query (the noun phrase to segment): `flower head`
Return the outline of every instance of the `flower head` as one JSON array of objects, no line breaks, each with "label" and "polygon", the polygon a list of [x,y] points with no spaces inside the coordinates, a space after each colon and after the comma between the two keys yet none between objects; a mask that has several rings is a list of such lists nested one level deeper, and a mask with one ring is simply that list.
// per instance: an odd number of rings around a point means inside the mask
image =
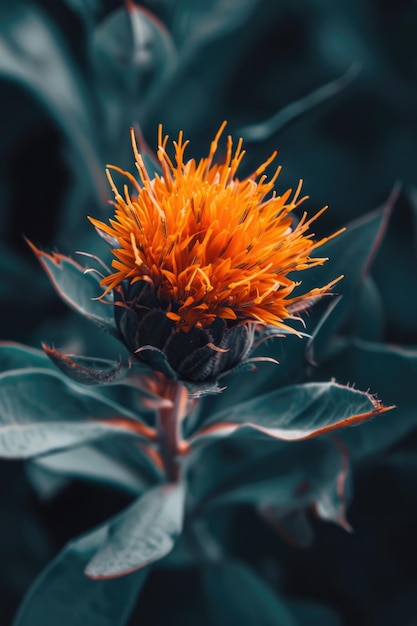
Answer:
[{"label": "flower head", "polygon": [[[245,153],[240,138],[235,149],[231,137],[227,137],[226,152],[221,164],[214,161],[225,122],[213,140],[207,158],[185,160],[186,144],[181,131],[174,145],[174,159],[169,156],[167,150],[168,137],[159,129],[157,156],[161,171],[151,177],[137,148],[133,130],[132,142],[139,179],[115,166],[109,168],[123,175],[132,186],[133,194],[125,184],[121,195],[108,169],[107,175],[115,196],[115,215],[109,224],[90,218],[98,230],[113,246],[113,271],[101,281],[106,293],[114,289],[117,301],[135,315],[128,322],[120,311],[116,314],[127,344],[134,352],[153,345],[167,354],[166,341],[175,344],[175,352],[169,360],[189,357],[189,351],[209,346],[218,363],[221,352],[231,352],[233,328],[245,340],[239,355],[233,353],[224,358],[230,367],[245,357],[252,343],[254,325],[268,325],[296,333],[284,321],[296,317],[317,298],[327,293],[335,282],[294,295],[294,290],[301,282],[294,280],[294,273],[322,264],[327,258],[312,257],[312,252],[329,239],[314,240],[309,226],[326,208],[307,220],[306,212],[295,226],[292,213],[306,198],[300,197],[301,181],[294,194],[290,188],[280,196],[273,189],[280,171],[278,166],[269,181],[264,171],[276,158],[276,151],[250,176],[241,180],[236,175]],[[229,341],[223,341],[228,331]],[[189,344],[187,350],[179,344]]]}]

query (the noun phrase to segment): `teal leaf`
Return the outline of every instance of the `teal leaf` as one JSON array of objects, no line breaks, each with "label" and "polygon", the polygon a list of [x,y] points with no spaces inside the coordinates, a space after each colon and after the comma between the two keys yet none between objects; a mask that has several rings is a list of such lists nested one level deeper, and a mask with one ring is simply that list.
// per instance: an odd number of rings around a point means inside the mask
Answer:
[{"label": "teal leaf", "polygon": [[[130,19],[133,37],[131,53],[131,59],[137,70],[152,76],[152,91],[165,82],[173,73],[177,66],[178,61],[176,48],[169,32],[161,21],[153,14],[131,0],[126,3]],[[150,96],[150,89],[145,92],[143,79],[140,91],[143,99]]]},{"label": "teal leaf", "polygon": [[117,335],[117,330],[113,315],[112,296],[98,299],[103,293],[99,279],[95,273],[87,273],[86,268],[70,258],[57,253],[47,253],[39,249],[32,243],[28,242],[61,299],[73,309],[112,334]]},{"label": "teal leaf", "polygon": [[[111,13],[95,30],[91,43],[91,58],[98,77],[104,103],[118,105],[119,113],[125,113],[124,123],[127,129],[137,116],[138,103],[144,103],[175,70],[177,63],[177,51],[169,33],[162,23],[150,12],[129,0],[125,6]],[[113,114],[118,114],[116,109]]]},{"label": "teal leaf", "polygon": [[351,533],[352,529],[346,518],[347,506],[352,494],[351,478],[349,455],[348,451],[346,447],[339,438],[334,438],[335,445],[341,456],[341,468],[331,476],[329,481],[323,485],[315,499],[313,508],[317,516],[322,520],[334,522]]},{"label": "teal leaf", "polygon": [[344,275],[343,279],[333,288],[334,293],[342,297],[336,306],[331,302],[329,313],[317,325],[312,334],[307,350],[311,361],[320,362],[324,355],[330,339],[341,326],[356,304],[356,299],[365,278],[385,232],[392,207],[398,192],[395,190],[387,202],[385,206],[351,223],[344,232],[320,248],[317,252],[320,256],[328,257],[329,261],[322,266],[314,268],[307,273],[306,280],[303,280],[303,290],[308,286],[320,285],[325,284],[339,275]]},{"label": "teal leaf", "polygon": [[12,626],[75,626],[79,624],[83,626],[125,626],[149,573],[148,568],[117,580],[107,581],[91,581],[84,573],[85,566],[91,557],[104,540],[106,535],[106,527],[104,526],[68,544],[37,579],[25,599]]},{"label": "teal leaf", "polygon": [[69,486],[70,480],[66,477],[51,473],[34,463],[28,463],[25,467],[26,475],[30,484],[40,501],[46,502],[54,498]]},{"label": "teal leaf", "polygon": [[274,438],[289,441],[308,439],[344,427],[358,424],[386,410],[371,394],[332,382],[323,382],[288,386],[234,405],[209,417],[201,428],[189,438],[189,445],[195,445],[211,439],[230,435],[254,437],[254,430]]},{"label": "teal leaf", "polygon": [[65,354],[54,348],[49,347],[43,344],[43,348],[48,357],[58,368],[63,373],[68,377],[78,383],[91,386],[107,385],[123,385],[130,386],[150,396],[151,392],[147,390],[144,377],[154,373],[151,367],[144,363],[137,360],[128,361],[127,363],[101,358]]},{"label": "teal leaf", "polygon": [[343,334],[369,341],[383,341],[385,332],[385,322],[384,305],[379,290],[372,277],[368,275],[363,282],[357,296],[354,310],[350,313],[349,318],[343,329]]},{"label": "teal leaf", "polygon": [[55,29],[45,13],[33,3],[3,4],[0,22],[0,77],[15,82],[38,100],[50,114],[65,135],[75,154],[78,162],[82,164],[82,170],[88,173],[89,179],[95,186],[98,195],[102,193],[103,181],[95,139],[92,130],[94,123],[93,112],[87,85],[80,74],[62,37]]},{"label": "teal leaf", "polygon": [[220,0],[211,0],[207,2],[201,3],[190,0],[181,1],[181,7],[172,26],[178,41],[182,43],[183,53],[194,54],[196,49],[237,29],[249,18],[256,5],[256,0],[239,0],[239,2],[224,2]]},{"label": "teal leaf", "polygon": [[329,440],[315,439],[290,444],[264,436],[255,442],[248,438],[228,438],[217,441],[196,451],[191,459],[188,473],[190,493],[196,506],[239,503],[258,505],[272,505],[281,509],[298,508],[312,504],[319,498],[321,493],[332,485],[335,477],[341,471],[341,458],[337,449]]},{"label": "teal leaf", "polygon": [[26,458],[83,444],[111,436],[124,435],[145,438],[153,432],[139,420],[137,416],[121,406],[83,387],[78,387],[57,373],[44,370],[28,369],[14,371],[0,375],[0,456],[6,458]]},{"label": "teal leaf", "polygon": [[357,64],[352,64],[350,68],[341,76],[317,88],[309,94],[300,99],[293,102],[283,108],[270,118],[262,122],[246,126],[238,130],[236,134],[243,137],[247,141],[264,141],[282,129],[294,120],[310,111],[331,98],[337,95],[347,87],[357,78],[360,68]]},{"label": "teal leaf", "polygon": [[182,483],[160,485],[148,491],[116,519],[109,527],[106,541],[98,551],[89,563],[85,571],[89,577],[95,579],[112,578],[128,574],[166,556],[173,548],[177,537],[182,530],[184,511],[185,488]]},{"label": "teal leaf", "polygon": [[397,408],[391,416],[385,416],[364,425],[358,429],[349,429],[340,434],[348,447],[352,459],[356,460],[382,451],[400,440],[417,427],[417,417],[415,408],[417,403],[417,350],[413,348],[368,342],[357,339],[346,339],[340,341],[331,358],[323,364],[324,374],[330,371],[342,381],[353,381],[363,387],[382,391],[387,403],[395,404]]},{"label": "teal leaf", "polygon": [[127,451],[122,444],[128,442],[124,441],[112,442],[107,446],[101,441],[92,445],[87,445],[39,457],[34,460],[35,465],[56,476],[82,479],[111,485],[137,495],[160,478],[155,469],[152,473],[152,468],[138,452],[137,447],[133,448],[137,458],[134,463],[126,457]]},{"label": "teal leaf", "polygon": [[7,342],[0,342],[0,372],[6,372],[10,370],[24,369],[27,368],[43,368],[49,370],[53,369],[53,366],[43,351],[23,345],[18,343],[5,341]]},{"label": "teal leaf", "polygon": [[[258,510],[267,522],[285,539],[301,547],[308,547],[314,539],[314,532],[307,514],[307,504],[321,520],[335,523],[348,532],[353,531],[346,518],[347,507],[352,495],[350,464],[348,450],[339,437],[333,437],[331,441],[314,440],[309,443],[328,443],[328,449],[323,449],[323,457],[311,471],[305,461],[306,452],[301,451],[300,458],[294,458],[292,462],[304,469],[304,480],[299,482],[298,488],[294,490],[286,502],[280,502],[275,491],[271,489],[270,501],[258,503]],[[293,443],[291,450],[295,447]]]},{"label": "teal leaf", "polygon": [[232,625],[249,626],[297,626],[298,623],[285,603],[255,573],[242,563],[235,561],[227,561],[204,567],[202,571],[202,579],[208,604],[208,609],[212,617],[212,622],[218,626],[228,626]]},{"label": "teal leaf", "polygon": [[67,376],[78,383],[86,385],[105,385],[117,382],[122,378],[125,377],[128,370],[128,365],[124,365],[119,361],[113,361],[106,359],[64,354],[54,348],[49,347],[44,344],[43,348],[46,354],[57,367]]},{"label": "teal leaf", "polygon": [[396,202],[388,231],[373,268],[373,273],[384,303],[384,311],[389,327],[394,333],[396,340],[406,343],[417,343],[417,270],[416,255],[417,233],[417,191],[415,187],[407,185]]}]

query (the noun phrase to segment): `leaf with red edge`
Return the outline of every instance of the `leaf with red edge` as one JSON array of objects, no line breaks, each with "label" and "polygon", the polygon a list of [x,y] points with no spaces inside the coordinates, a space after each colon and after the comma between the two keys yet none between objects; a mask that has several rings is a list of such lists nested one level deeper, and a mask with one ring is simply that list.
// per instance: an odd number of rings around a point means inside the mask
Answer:
[{"label": "leaf with red edge", "polygon": [[48,253],[38,248],[28,240],[28,243],[46,272],[58,294],[66,304],[79,313],[113,335],[118,336],[113,314],[113,301],[111,293],[101,299],[103,290],[100,286],[100,280],[95,273],[86,273],[86,268],[67,256],[54,252]]},{"label": "leaf with red edge", "polygon": [[139,420],[138,416],[120,405],[64,378],[59,372],[34,369],[16,370],[0,375],[0,458],[27,458],[84,444],[108,437],[124,435],[146,440],[153,437],[154,431]]},{"label": "leaf with red edge", "polygon": [[106,541],[89,563],[85,571],[90,578],[97,579],[113,578],[126,575],[166,556],[173,548],[177,537],[182,529],[184,513],[185,487],[183,483],[163,484],[149,490],[137,500],[110,525]]},{"label": "leaf with red edge", "polygon": [[290,386],[258,396],[243,403],[239,403],[209,417],[198,431],[189,435],[188,445],[193,446],[214,438],[229,436],[254,436],[254,430],[280,440],[291,441],[303,440],[330,432],[336,429],[359,424],[394,407],[385,407],[369,393],[332,382],[310,383]]},{"label": "leaf with red edge", "polygon": [[64,354],[56,349],[43,344],[43,348],[46,354],[55,365],[67,376],[76,382],[86,385],[105,385],[118,382],[125,377],[129,369],[128,365],[124,365],[119,361],[113,361],[106,359]]},{"label": "leaf with red edge", "polygon": [[[166,405],[169,401],[160,396],[152,383],[155,378],[155,372],[147,364],[137,361],[130,361],[126,363],[102,358],[65,354],[54,348],[49,347],[43,344],[44,351],[51,361],[67,377],[79,384],[90,386],[99,386],[120,385],[132,387],[135,391],[135,407],[140,397],[141,407],[154,409]],[[108,387],[105,393],[109,393]]]},{"label": "leaf with red edge", "polygon": [[14,626],[32,626],[36,625],[49,626],[74,626],[78,624],[85,626],[125,626],[149,573],[147,567],[135,574],[116,581],[93,581],[84,575],[84,568],[93,554],[102,544],[106,537],[107,524],[106,524],[69,543],[36,580],[26,597],[14,621]]}]

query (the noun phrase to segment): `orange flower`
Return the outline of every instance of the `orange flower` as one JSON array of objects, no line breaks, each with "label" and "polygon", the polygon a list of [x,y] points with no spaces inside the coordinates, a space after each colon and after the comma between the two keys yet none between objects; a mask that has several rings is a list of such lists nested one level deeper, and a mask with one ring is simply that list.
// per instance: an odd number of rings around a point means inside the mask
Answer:
[{"label": "orange flower", "polygon": [[294,194],[290,188],[279,196],[273,189],[280,171],[278,166],[269,181],[264,172],[276,157],[276,151],[250,176],[241,180],[236,175],[245,153],[240,138],[234,150],[231,136],[227,138],[226,153],[222,163],[213,162],[226,123],[223,123],[211,144],[208,156],[197,162],[193,159],[185,160],[184,153],[188,143],[180,131],[172,161],[167,152],[168,136],[163,137],[159,126],[157,156],[162,172],[151,177],[137,148],[133,129],[131,135],[140,183],[129,173],[113,165],[109,167],[127,178],[134,190],[131,194],[126,183],[121,195],[108,169],[107,175],[115,197],[115,215],[108,225],[90,217],[91,222],[116,244],[112,265],[115,271],[100,282],[108,293],[126,280],[130,285],[142,280],[149,284],[167,318],[175,323],[176,329],[187,332],[193,328],[206,328],[219,317],[229,325],[253,322],[297,332],[285,324],[284,320],[296,317],[317,298],[327,293],[337,280],[299,295],[291,295],[298,284],[289,274],[323,264],[327,259],[310,256],[330,238],[323,238],[315,242],[309,228],[326,207],[308,220],[305,212],[294,227],[292,213],[306,198],[300,198],[301,180]]}]

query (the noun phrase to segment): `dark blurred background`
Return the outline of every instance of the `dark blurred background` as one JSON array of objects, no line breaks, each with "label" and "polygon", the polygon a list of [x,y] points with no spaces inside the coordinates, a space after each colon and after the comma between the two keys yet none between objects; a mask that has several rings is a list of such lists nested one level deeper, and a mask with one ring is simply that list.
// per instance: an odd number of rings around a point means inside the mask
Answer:
[{"label": "dark blurred background", "polygon": [[[132,167],[128,130],[131,125],[139,126],[150,149],[155,149],[158,122],[174,138],[180,128],[191,141],[190,154],[202,157],[221,122],[226,118],[230,133],[245,137],[247,154],[241,174],[248,174],[277,147],[283,170],[277,186],[286,189],[303,177],[309,212],[330,205],[317,227],[318,235],[327,234],[385,203],[396,182],[401,184],[387,231],[371,272],[383,312],[382,341],[413,347],[417,342],[417,275],[416,254],[417,216],[417,3],[413,0],[152,0],[139,5],[148,11],[139,23],[130,23],[123,3],[97,0],[51,0],[2,2],[0,6],[0,238],[0,338],[39,346],[41,339],[87,353],[106,356],[107,344],[88,330],[86,324],[65,310],[23,239],[23,235],[42,247],[69,254],[79,249],[100,253],[98,240],[85,216],[107,217],[109,192],[103,174],[106,162]],[[360,465],[354,472],[354,497],[348,515],[354,535],[328,523],[313,521],[316,539],[306,550],[285,544],[250,510],[235,511],[235,543],[230,549],[257,569],[273,586],[278,580],[295,607],[300,597],[312,610],[299,623],[380,626],[412,626],[417,624],[417,575],[414,565],[417,555],[417,433],[412,433],[385,454]],[[29,583],[65,542],[121,508],[128,500],[112,489],[74,482],[58,486],[39,476],[37,482],[20,463],[3,462],[0,466],[0,623],[7,625]],[[191,570],[173,576],[164,571],[152,577],[131,624],[204,624],[197,579]],[[314,618],[316,604],[328,608]],[[163,592],[164,605],[151,602]]]}]

